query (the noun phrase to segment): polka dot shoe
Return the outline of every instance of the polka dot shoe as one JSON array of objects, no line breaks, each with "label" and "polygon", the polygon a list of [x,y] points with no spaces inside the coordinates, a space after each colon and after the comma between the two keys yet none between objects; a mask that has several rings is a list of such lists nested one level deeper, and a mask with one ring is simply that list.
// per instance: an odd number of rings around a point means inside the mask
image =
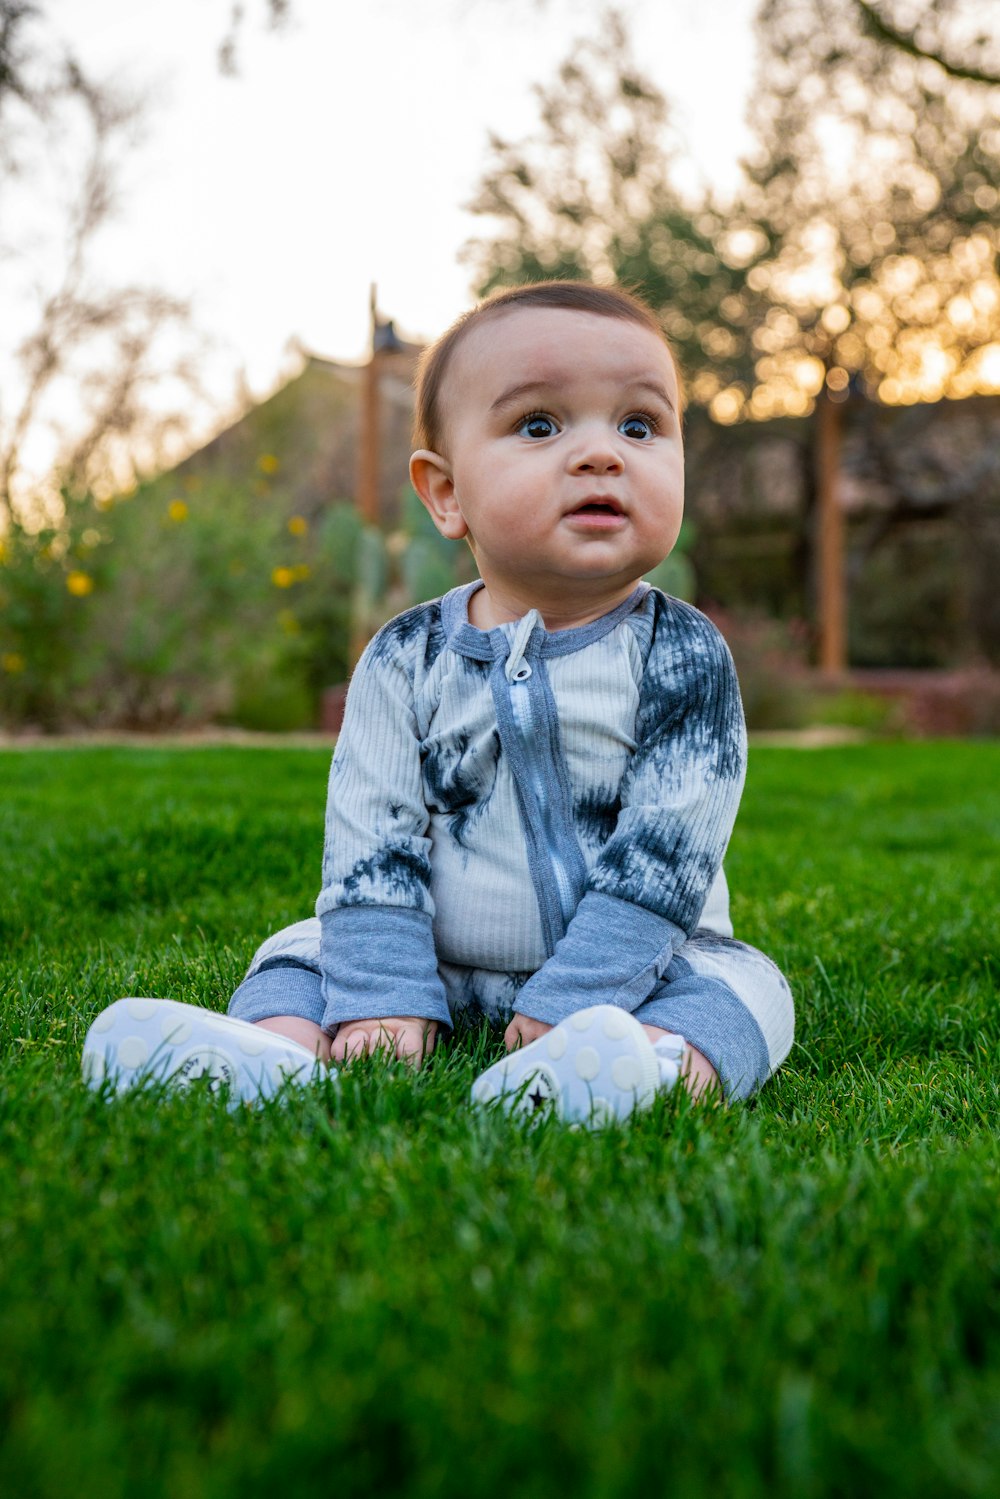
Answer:
[{"label": "polka dot shoe", "polygon": [[304,1047],[265,1029],[209,1010],[168,1000],[130,997],[120,999],[99,1014],[90,1027],[83,1047],[82,1068],[85,1081],[97,1089],[108,1079],[118,1093],[156,1081],[184,1087],[198,1083],[214,1092],[228,1088],[232,1106],[272,1096],[287,1081],[307,1082],[319,1064]]},{"label": "polka dot shoe", "polygon": [[529,1045],[511,1053],[481,1074],[472,1086],[472,1102],[484,1104],[498,1100],[504,1109],[531,1114],[550,1108],[562,1119],[597,1127],[612,1120],[626,1119],[634,1112],[649,1107],[665,1078],[659,1059],[641,1024],[618,1006],[600,1005],[576,1012]]}]

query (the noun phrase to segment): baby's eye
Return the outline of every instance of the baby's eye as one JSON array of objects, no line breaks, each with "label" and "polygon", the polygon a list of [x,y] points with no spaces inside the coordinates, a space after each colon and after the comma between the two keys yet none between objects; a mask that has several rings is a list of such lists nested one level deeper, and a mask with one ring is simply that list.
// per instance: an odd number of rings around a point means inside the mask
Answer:
[{"label": "baby's eye", "polygon": [[559,430],[554,419],[543,413],[534,413],[523,418],[516,429],[518,435],[534,439],[542,439],[552,435]]},{"label": "baby's eye", "polygon": [[619,432],[629,438],[637,440],[647,440],[655,436],[658,429],[658,425],[654,418],[640,413],[632,413],[621,421],[618,428]]}]

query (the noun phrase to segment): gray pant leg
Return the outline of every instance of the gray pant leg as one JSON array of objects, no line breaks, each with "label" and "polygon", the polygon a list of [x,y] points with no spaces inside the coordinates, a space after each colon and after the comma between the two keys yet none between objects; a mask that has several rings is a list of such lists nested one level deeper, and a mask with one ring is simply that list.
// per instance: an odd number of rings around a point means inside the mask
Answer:
[{"label": "gray pant leg", "polygon": [[794,1006],[788,983],[771,959],[746,944],[700,929],[677,952],[663,981],[634,1013],[638,1020],[680,1033],[710,1061],[719,1076],[727,1101],[750,1096],[771,1076],[790,1051],[794,1033]]},{"label": "gray pant leg", "polygon": [[320,921],[316,918],[310,918],[283,929],[265,941],[255,954],[244,980],[230,1000],[228,1014],[240,1019],[253,1022],[278,1016],[302,1017],[322,1026],[325,1007],[321,992],[320,951]]}]

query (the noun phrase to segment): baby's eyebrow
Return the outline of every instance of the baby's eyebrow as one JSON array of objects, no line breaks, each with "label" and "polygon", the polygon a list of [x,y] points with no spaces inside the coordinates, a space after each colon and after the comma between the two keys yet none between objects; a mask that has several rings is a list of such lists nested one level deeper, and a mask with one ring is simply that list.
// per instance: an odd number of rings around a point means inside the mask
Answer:
[{"label": "baby's eyebrow", "polygon": [[675,403],[671,398],[664,386],[656,380],[641,378],[629,384],[626,388],[630,390],[642,390],[647,391],[663,402],[672,412],[675,408]]},{"label": "baby's eyebrow", "polygon": [[505,390],[493,401],[490,410],[494,411],[513,403],[522,401],[526,396],[535,393],[548,393],[553,387],[544,381],[534,380],[515,385]]},{"label": "baby's eyebrow", "polygon": [[[506,389],[492,402],[490,410],[495,411],[520,402],[530,396],[544,396],[559,388],[556,384],[543,380],[532,380],[519,383]],[[671,398],[664,386],[657,379],[640,377],[624,383],[623,390],[629,392],[647,391],[664,403],[670,411],[675,411],[675,402]]]}]

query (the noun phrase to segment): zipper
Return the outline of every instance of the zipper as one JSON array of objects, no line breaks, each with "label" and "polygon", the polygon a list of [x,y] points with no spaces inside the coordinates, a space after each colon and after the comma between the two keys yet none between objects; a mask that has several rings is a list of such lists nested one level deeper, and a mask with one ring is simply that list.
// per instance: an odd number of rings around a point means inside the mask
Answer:
[{"label": "zipper", "polygon": [[577,905],[571,877],[558,848],[550,802],[546,794],[546,779],[539,760],[533,703],[529,683],[532,673],[532,667],[522,659],[514,669],[508,676],[509,701],[522,748],[530,786],[539,810],[544,836],[564,925],[568,925]]}]

